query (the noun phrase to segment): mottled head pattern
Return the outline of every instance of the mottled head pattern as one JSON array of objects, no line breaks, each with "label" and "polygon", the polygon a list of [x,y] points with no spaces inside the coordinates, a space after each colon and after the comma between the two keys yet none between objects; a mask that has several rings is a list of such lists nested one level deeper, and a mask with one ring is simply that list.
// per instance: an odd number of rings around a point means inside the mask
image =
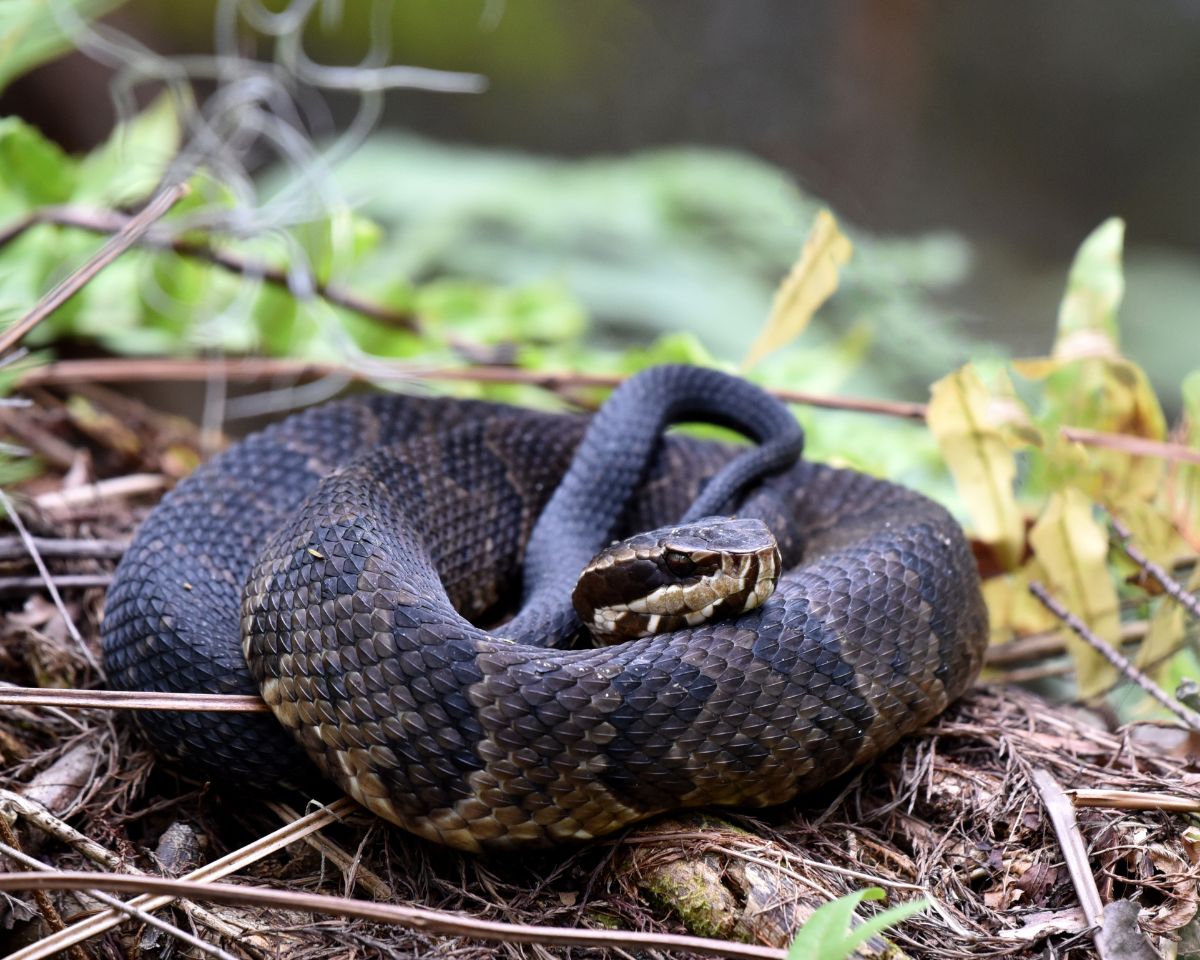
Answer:
[{"label": "mottled head pattern", "polygon": [[599,643],[613,643],[679,629],[746,612],[760,606],[774,591],[782,562],[775,538],[762,520],[750,518],[705,517],[690,524],[660,528],[614,543],[600,552],[582,572],[571,597],[577,614]]}]

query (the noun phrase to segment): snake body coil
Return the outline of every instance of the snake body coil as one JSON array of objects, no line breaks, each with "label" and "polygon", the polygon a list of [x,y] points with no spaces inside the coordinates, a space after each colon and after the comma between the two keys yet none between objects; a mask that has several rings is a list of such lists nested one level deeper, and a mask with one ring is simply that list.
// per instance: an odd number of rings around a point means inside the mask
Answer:
[{"label": "snake body coil", "polygon": [[[737,514],[764,519],[777,536],[787,572],[766,604],[737,618],[603,648],[567,650],[507,641],[504,625],[488,633],[470,623],[496,621],[519,586],[531,530],[567,470],[587,420],[464,401],[374,395],[339,401],[296,415],[238,444],[184,481],[148,518],[122,562],[107,601],[103,639],[110,681],[125,689],[261,693],[282,722],[326,774],[374,812],[422,836],[468,850],[537,846],[597,836],[662,810],[701,804],[777,804],[875,755],[935,715],[970,684],[981,661],[987,621],[972,557],[959,527],[943,509],[915,492],[857,473],[801,461],[764,481],[744,498]],[[303,776],[308,763],[273,718],[258,715],[160,713],[144,724],[155,744],[199,773],[266,785]],[[636,493],[619,519],[618,536],[675,522],[739,448],[667,436],[646,469],[636,466]],[[625,453],[600,450],[605,470],[625,470]]]}]

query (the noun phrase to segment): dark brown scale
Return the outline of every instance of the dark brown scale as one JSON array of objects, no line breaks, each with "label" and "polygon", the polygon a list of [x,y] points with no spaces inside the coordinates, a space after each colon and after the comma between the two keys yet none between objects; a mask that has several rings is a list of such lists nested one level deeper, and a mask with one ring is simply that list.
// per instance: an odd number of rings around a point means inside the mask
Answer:
[{"label": "dark brown scale", "polygon": [[[961,530],[943,509],[915,493],[864,475],[801,462],[748,496],[745,511],[768,520],[791,568],[764,607],[736,619],[602,649],[562,650],[507,644],[462,619],[495,619],[520,585],[524,543],[582,434],[584,420],[447,400],[372,396],[310,410],[230,450],[181,485],[141,529],[110,594],[104,627],[109,677],[123,689],[254,690],[239,649],[242,583],[249,659],[269,703],[326,773],[366,805],[416,833],[466,849],[496,849],[596,836],[663,809],[704,804],[766,805],[783,801],[867,759],[931,718],[970,684],[981,660],[987,625],[974,564]],[[172,713],[146,725],[156,744],[185,754],[195,770],[269,784],[302,771],[301,754],[263,717]],[[621,534],[674,523],[735,448],[667,437],[621,526]],[[377,449],[316,488],[320,477],[350,462],[365,446]],[[275,547],[253,571],[255,554],[269,538]]]}]

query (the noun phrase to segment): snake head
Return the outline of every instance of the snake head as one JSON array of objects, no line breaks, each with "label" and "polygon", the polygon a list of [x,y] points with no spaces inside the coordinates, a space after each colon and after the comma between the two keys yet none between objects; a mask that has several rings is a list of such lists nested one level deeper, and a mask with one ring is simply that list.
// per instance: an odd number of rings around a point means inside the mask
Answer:
[{"label": "snake head", "polygon": [[614,543],[597,554],[582,572],[571,596],[577,615],[600,643],[613,643],[679,629],[755,609],[773,593],[782,563],[775,538],[761,520],[720,517],[705,517],[685,525],[660,528]]}]

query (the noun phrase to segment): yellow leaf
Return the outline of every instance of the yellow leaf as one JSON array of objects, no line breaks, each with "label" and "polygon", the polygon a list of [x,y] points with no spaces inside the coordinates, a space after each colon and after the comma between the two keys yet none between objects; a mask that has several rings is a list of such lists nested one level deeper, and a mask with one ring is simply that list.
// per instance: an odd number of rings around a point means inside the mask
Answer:
[{"label": "yellow leaf", "polygon": [[996,644],[1010,641],[1016,638],[1058,629],[1062,625],[1029,591],[1029,584],[1035,580],[1045,581],[1045,574],[1034,558],[1012,573],[988,578],[983,582],[983,594],[989,614],[990,643]]},{"label": "yellow leaf", "polygon": [[782,347],[803,333],[818,308],[836,291],[839,281],[838,269],[850,260],[853,249],[851,243],[839,230],[836,220],[828,210],[822,210],[818,214],[799,258],[776,292],[771,312],[763,328],[740,367],[745,372],[765,356]]},{"label": "yellow leaf", "polygon": [[[1172,466],[1170,481],[1167,486],[1168,505],[1177,528],[1195,550],[1200,551],[1200,467],[1193,464],[1180,463]],[[1184,378],[1181,389],[1183,400],[1184,440],[1190,448],[1200,451],[1200,371],[1195,371]]]},{"label": "yellow leaf", "polygon": [[[1115,355],[1066,358],[1042,358],[1014,362],[1014,370],[1030,379],[1045,379],[1043,418],[1048,426],[1082,427],[1089,430],[1159,440],[1166,437],[1166,419],[1150,381],[1137,363]],[[1078,445],[1059,440],[1057,430],[1048,430],[1047,454],[1056,486],[1069,481],[1078,485],[1095,498],[1114,507],[1123,503],[1154,500],[1161,490],[1166,463],[1161,458],[1134,455],[1118,449]]]},{"label": "yellow leaf", "polygon": [[[1067,488],[1052,495],[1045,510],[1029,534],[1030,542],[1055,596],[1067,609],[1081,618],[1098,637],[1115,647],[1119,644],[1119,609],[1116,589],[1107,564],[1108,531],[1095,520],[1091,501],[1078,489]],[[1067,645],[1075,665],[1080,697],[1086,698],[1102,693],[1116,681],[1116,670],[1085,642],[1068,632]]]},{"label": "yellow leaf", "polygon": [[1013,486],[1016,473],[1015,459],[1003,431],[1020,409],[1015,397],[1002,397],[996,404],[973,367],[969,364],[932,385],[926,420],[971,517],[978,538],[991,546],[1003,565],[1010,570],[1019,563],[1024,551],[1024,518],[1016,500]]}]

